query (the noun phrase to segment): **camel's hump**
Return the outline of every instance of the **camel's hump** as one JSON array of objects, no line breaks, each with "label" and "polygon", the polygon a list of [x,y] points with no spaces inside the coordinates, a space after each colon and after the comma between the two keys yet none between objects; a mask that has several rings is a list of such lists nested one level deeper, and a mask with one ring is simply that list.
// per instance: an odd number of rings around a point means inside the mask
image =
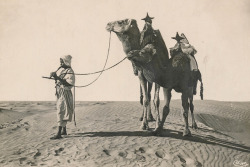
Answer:
[{"label": "camel's hump", "polygon": [[167,57],[165,58],[169,59],[168,52],[165,42],[161,34],[160,30],[156,29],[158,30],[154,30],[157,37],[156,38],[156,46],[159,53],[160,51],[162,55],[163,53],[164,57]]}]

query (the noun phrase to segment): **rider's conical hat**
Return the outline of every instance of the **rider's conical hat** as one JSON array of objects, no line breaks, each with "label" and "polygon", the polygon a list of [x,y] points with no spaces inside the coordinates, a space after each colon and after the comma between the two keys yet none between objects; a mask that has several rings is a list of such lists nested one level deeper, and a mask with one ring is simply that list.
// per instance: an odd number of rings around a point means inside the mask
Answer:
[{"label": "rider's conical hat", "polygon": [[179,36],[178,32],[177,32],[175,37],[172,37],[172,39],[175,39],[178,43],[185,38],[182,38],[184,37]]},{"label": "rider's conical hat", "polygon": [[181,37],[185,38],[180,41],[183,43],[189,44],[189,42],[185,35],[184,34],[183,32],[181,35]]},{"label": "rider's conical hat", "polygon": [[147,22],[152,23],[152,19],[154,19],[154,17],[150,17],[147,12],[147,16],[141,20],[145,20],[145,22]]}]

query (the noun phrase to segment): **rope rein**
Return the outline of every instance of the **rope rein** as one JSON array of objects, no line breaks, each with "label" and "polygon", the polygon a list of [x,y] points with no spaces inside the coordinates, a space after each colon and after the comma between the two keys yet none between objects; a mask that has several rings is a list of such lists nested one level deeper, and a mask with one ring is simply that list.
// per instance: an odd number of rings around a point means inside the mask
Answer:
[{"label": "rope rein", "polygon": [[[100,73],[97,77],[97,78],[93,80],[93,81],[88,84],[80,86],[73,85],[75,86],[72,87],[80,88],[89,86],[95,82],[99,79],[103,72],[111,69],[115,67],[121,63],[126,59],[128,58],[126,57],[125,56],[122,60],[115,64],[105,69],[105,67],[106,67],[109,56],[110,49],[111,37],[111,31],[110,33],[109,42],[107,55],[105,63],[102,70],[94,72],[88,73],[61,73],[63,74],[67,74],[82,75],[91,75],[95,74]],[[42,78],[55,80],[54,78],[48,77],[42,77]],[[59,67],[56,72],[61,68],[62,67]]]},{"label": "rope rein", "polygon": [[[80,88],[89,86],[90,85],[97,81],[102,74],[104,70],[105,72],[105,68],[109,57],[110,48],[111,38],[111,31],[110,33],[109,42],[107,55],[105,63],[102,70],[97,72],[95,72],[93,73],[98,73],[99,72],[100,73],[97,77],[97,78],[93,80],[93,81],[88,84],[81,86],[75,86],[74,84],[74,87]],[[90,75],[90,74],[91,73],[87,74]],[[76,75],[78,74],[73,74]]]},{"label": "rope rein", "polygon": [[118,65],[126,59],[127,57],[123,58],[122,60],[115,64],[105,69],[98,71],[90,73],[66,73],[68,74],[81,75],[90,75],[94,74],[101,73],[108,70],[113,68],[114,67]]}]

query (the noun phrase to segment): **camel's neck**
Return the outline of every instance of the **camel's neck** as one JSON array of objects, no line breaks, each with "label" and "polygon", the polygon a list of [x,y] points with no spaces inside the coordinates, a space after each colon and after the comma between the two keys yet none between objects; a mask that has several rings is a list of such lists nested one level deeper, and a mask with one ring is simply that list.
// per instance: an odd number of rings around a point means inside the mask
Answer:
[{"label": "camel's neck", "polygon": [[121,33],[116,33],[116,34],[121,42],[122,42],[124,52],[127,54],[129,52],[133,50],[140,50],[140,35],[139,28],[137,31]]},{"label": "camel's neck", "polygon": [[[143,70],[143,73],[147,80],[151,82],[155,82],[162,86],[167,84],[170,81],[166,80],[166,79],[166,75],[170,75],[169,70],[169,66],[170,62],[167,49],[164,41],[159,31],[156,31],[158,37],[156,42],[156,46],[155,46],[157,51],[153,58],[151,62],[147,63],[139,62],[137,59],[137,64],[135,61],[136,66]],[[124,52],[128,55],[129,52],[135,50],[141,50],[140,45],[140,33],[138,28],[136,31],[121,33],[116,33],[119,39],[122,43]],[[142,58],[143,60],[143,57],[139,57],[139,59]],[[167,78],[171,78],[169,77],[167,77]],[[131,60],[134,61],[136,60]]]}]

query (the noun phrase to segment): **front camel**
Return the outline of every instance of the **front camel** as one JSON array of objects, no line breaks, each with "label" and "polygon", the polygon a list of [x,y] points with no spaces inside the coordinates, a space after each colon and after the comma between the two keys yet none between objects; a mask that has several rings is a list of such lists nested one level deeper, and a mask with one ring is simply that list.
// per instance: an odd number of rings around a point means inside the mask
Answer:
[{"label": "front camel", "polygon": [[[161,116],[162,120],[160,120],[160,114],[157,110],[156,126],[154,130],[156,133],[160,133],[163,128],[164,123],[168,115],[170,110],[170,106],[171,94],[172,89],[182,94],[183,117],[185,122],[185,128],[182,136],[186,136],[191,134],[188,125],[188,116],[189,106],[188,99],[190,95],[190,89],[192,89],[192,85],[190,81],[191,75],[188,57],[183,53],[181,53],[173,58],[169,59],[167,49],[159,30],[156,30],[157,40],[155,45],[150,44],[146,45],[143,49],[140,49],[139,38],[140,40],[140,32],[138,28],[136,20],[130,19],[126,19],[124,20],[116,21],[108,23],[106,29],[115,33],[119,39],[122,43],[123,49],[129,60],[137,67],[138,71],[138,75],[143,92],[143,94],[147,95],[146,88],[146,82],[148,81],[152,83],[154,82],[163,87],[164,99],[164,104],[163,111]],[[147,115],[148,98],[149,97],[145,96],[143,103],[145,110],[143,119],[141,127],[143,129],[149,129],[148,122],[146,117]],[[176,66],[172,65],[174,61],[176,64]]]}]

